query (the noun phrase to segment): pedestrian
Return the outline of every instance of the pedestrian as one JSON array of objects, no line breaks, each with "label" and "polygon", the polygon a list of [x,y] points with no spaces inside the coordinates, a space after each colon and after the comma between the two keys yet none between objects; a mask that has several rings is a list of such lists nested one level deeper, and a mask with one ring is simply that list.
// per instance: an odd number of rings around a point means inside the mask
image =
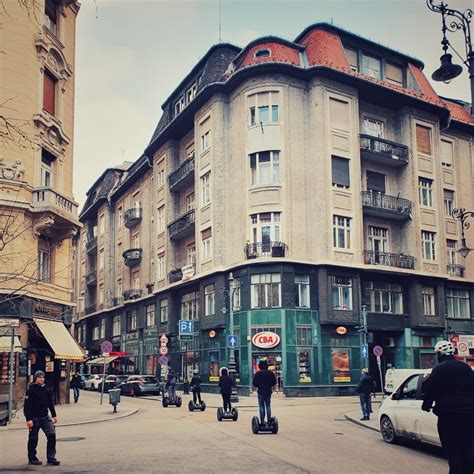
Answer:
[{"label": "pedestrian", "polygon": [[76,373],[72,376],[70,385],[73,391],[74,397],[74,403],[77,403],[79,398],[80,392],[81,380],[82,382],[81,376],[77,370]]},{"label": "pedestrian", "polygon": [[191,389],[193,393],[193,401],[195,405],[199,399],[199,404],[202,404],[201,395],[201,387],[200,389],[201,381],[201,377],[200,377],[198,369],[194,369],[193,372],[193,376],[190,383]]},{"label": "pedestrian", "polygon": [[267,422],[270,423],[271,415],[271,402],[272,388],[276,385],[277,381],[274,373],[268,370],[268,362],[265,360],[260,360],[258,365],[259,369],[253,377],[253,386],[257,388],[260,419],[261,424],[264,424],[265,420],[265,411],[267,418]]},{"label": "pedestrian", "polygon": [[368,369],[364,368],[358,385],[356,391],[359,395],[360,403],[362,412],[362,416],[361,421],[366,421],[370,420],[370,414],[372,412],[371,398],[373,392],[375,397],[375,384],[373,378],[369,374]]},{"label": "pedestrian", "polygon": [[455,349],[452,343],[448,341],[439,341],[435,346],[438,362],[423,385],[424,400],[421,409],[428,412],[432,409],[434,414],[438,417],[438,432],[441,443],[448,457],[450,474],[471,474],[474,470],[474,463],[471,452],[474,435],[474,373],[468,365],[454,358]]},{"label": "pedestrian", "polygon": [[[33,379],[33,383],[29,385],[25,398],[24,409],[24,413],[29,431],[27,451],[28,449],[28,460],[30,465],[41,465],[42,463],[37,457],[37,449],[39,429],[41,428],[47,437],[47,463],[56,466],[60,465],[60,461],[56,460],[56,439],[55,426],[57,423],[57,418],[51,391],[45,386],[45,373],[39,370],[34,373]],[[51,412],[52,420],[48,414],[48,410]]]},{"label": "pedestrian", "polygon": [[219,384],[221,395],[223,400],[223,404],[224,412],[230,412],[232,408],[231,405],[231,400],[232,386],[234,385],[234,381],[232,379],[228,374],[228,369],[225,367],[223,367],[220,372],[221,374],[219,380]]}]

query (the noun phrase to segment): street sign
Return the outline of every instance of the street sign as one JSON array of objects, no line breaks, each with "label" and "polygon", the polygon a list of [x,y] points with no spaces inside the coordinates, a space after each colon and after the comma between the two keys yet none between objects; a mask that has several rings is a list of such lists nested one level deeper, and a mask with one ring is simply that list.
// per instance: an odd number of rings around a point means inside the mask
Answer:
[{"label": "street sign", "polygon": [[168,348],[165,346],[163,346],[159,348],[159,353],[162,355],[167,355],[168,351]]},{"label": "street sign", "polygon": [[379,356],[377,356],[377,363],[380,369],[381,363],[381,357]]},{"label": "street sign", "polygon": [[238,340],[237,336],[233,335],[228,335],[227,338],[227,347],[230,348],[234,348],[237,346]]},{"label": "street sign", "polygon": [[108,352],[103,352],[102,355],[104,357],[109,357],[110,353]]},{"label": "street sign", "polygon": [[102,352],[105,353],[109,353],[112,351],[113,347],[112,343],[109,341],[103,341],[100,346]]},{"label": "street sign", "polygon": [[382,347],[378,345],[377,345],[373,347],[372,351],[375,356],[380,357],[383,355],[384,351]]},{"label": "street sign", "polygon": [[470,355],[470,353],[468,343],[463,341],[459,341],[457,344],[457,352],[459,356],[461,356],[465,357]]},{"label": "street sign", "polygon": [[368,345],[369,344],[363,344],[361,347],[361,354],[362,358],[367,359],[368,355],[368,350],[369,352]]},{"label": "street sign", "polygon": [[162,366],[166,366],[168,363],[168,357],[165,355],[161,355],[158,360],[159,364]]},{"label": "street sign", "polygon": [[162,342],[167,343],[168,341],[168,337],[164,334],[163,333],[160,337],[160,342]]},{"label": "street sign", "polygon": [[180,320],[179,323],[179,339],[182,340],[192,340],[193,338],[193,321],[191,320]]}]

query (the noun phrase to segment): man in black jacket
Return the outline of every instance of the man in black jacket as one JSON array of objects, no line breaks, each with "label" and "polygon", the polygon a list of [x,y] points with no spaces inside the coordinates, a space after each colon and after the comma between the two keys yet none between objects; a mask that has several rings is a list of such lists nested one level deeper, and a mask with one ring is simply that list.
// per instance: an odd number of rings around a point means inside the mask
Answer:
[{"label": "man in black jacket", "polygon": [[220,373],[219,386],[223,401],[223,407],[225,412],[230,412],[232,408],[230,398],[231,400],[232,387],[234,383],[233,379],[228,375],[228,368],[222,367]]},{"label": "man in black jacket", "polygon": [[453,358],[455,351],[452,343],[448,341],[441,341],[436,344],[435,348],[438,358],[438,364],[432,371],[430,375],[423,385],[424,398],[422,410],[429,412],[434,404],[433,413],[438,416],[438,431],[441,443],[448,456],[450,470],[450,474],[471,474],[474,468],[471,456],[472,443],[474,438],[474,375],[471,368],[466,364]]},{"label": "man in black jacket", "polygon": [[190,384],[193,394],[193,400],[194,404],[196,404],[198,399],[199,399],[199,404],[202,404],[201,395],[201,387],[200,389],[201,381],[201,376],[200,378],[198,369],[194,369],[193,374],[193,376]]},{"label": "man in black jacket", "polygon": [[375,385],[373,379],[369,374],[368,369],[363,369],[361,378],[356,391],[359,395],[363,418],[361,418],[361,421],[365,421],[370,419],[370,413],[372,412],[371,403],[371,396],[374,391],[375,394]]},{"label": "man in black jacket", "polygon": [[268,364],[266,360],[260,360],[258,365],[260,370],[255,373],[253,380],[253,386],[257,388],[258,396],[260,419],[262,425],[265,421],[265,410],[267,417],[267,422],[270,423],[271,415],[271,403],[272,387],[276,385],[277,381],[274,373],[268,370]]},{"label": "man in black jacket", "polygon": [[[43,463],[36,457],[39,431],[41,427],[47,438],[47,460],[48,464],[57,466],[61,463],[56,459],[56,442],[55,425],[57,421],[56,413],[51,392],[45,387],[45,373],[39,369],[33,376],[33,383],[29,385],[25,399],[24,408],[24,413],[29,430],[28,445],[28,456],[29,464],[36,465],[40,465]],[[51,413],[52,419],[48,416],[48,408]]]}]

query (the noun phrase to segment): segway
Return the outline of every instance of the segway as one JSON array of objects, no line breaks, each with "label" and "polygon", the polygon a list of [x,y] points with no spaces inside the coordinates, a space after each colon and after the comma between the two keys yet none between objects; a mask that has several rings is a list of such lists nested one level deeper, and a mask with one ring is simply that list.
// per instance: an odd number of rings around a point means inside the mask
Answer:
[{"label": "segway", "polygon": [[192,412],[195,410],[201,410],[202,412],[205,411],[206,407],[206,405],[204,401],[194,403],[194,401],[193,400],[189,400],[188,407],[189,411]]},{"label": "segway", "polygon": [[278,421],[276,417],[271,417],[269,422],[260,423],[259,417],[255,416],[252,419],[252,431],[254,434],[258,434],[261,432],[270,432],[277,435],[279,427]]},{"label": "segway", "polygon": [[162,401],[162,406],[165,408],[169,406],[169,405],[173,405],[179,408],[182,404],[182,400],[181,396],[177,395],[173,398],[170,397],[168,393],[167,393],[163,396]]},{"label": "segway", "polygon": [[220,406],[217,410],[217,417],[218,421],[228,420],[237,421],[238,417],[238,410],[235,408],[231,408],[231,410],[230,411],[226,411],[221,407]]}]

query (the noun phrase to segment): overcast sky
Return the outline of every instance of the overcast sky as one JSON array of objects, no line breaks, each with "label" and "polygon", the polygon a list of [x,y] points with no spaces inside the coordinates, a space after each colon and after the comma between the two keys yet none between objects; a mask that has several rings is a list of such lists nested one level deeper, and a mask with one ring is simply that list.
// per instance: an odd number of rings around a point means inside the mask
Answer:
[{"label": "overcast sky", "polygon": [[[219,42],[219,0],[83,0],[77,22],[76,51],[76,87],[74,160],[75,164],[74,191],[76,200],[83,206],[86,191],[104,170],[125,160],[135,161],[145,148],[161,115],[161,106],[178,84],[211,46]],[[425,63],[425,72],[428,78],[439,65],[441,33],[441,16],[429,11],[424,0],[221,0],[221,40],[242,47],[258,37],[272,34],[292,41],[308,26],[317,22],[330,22],[352,32],[420,59]],[[432,82],[437,93],[470,101],[468,73],[464,68],[464,73],[448,85]],[[465,56],[464,42],[462,32],[456,32],[449,37],[457,51]],[[472,6],[471,0],[449,0],[449,7],[462,10]],[[460,65],[460,60],[454,56],[454,61]]]}]

